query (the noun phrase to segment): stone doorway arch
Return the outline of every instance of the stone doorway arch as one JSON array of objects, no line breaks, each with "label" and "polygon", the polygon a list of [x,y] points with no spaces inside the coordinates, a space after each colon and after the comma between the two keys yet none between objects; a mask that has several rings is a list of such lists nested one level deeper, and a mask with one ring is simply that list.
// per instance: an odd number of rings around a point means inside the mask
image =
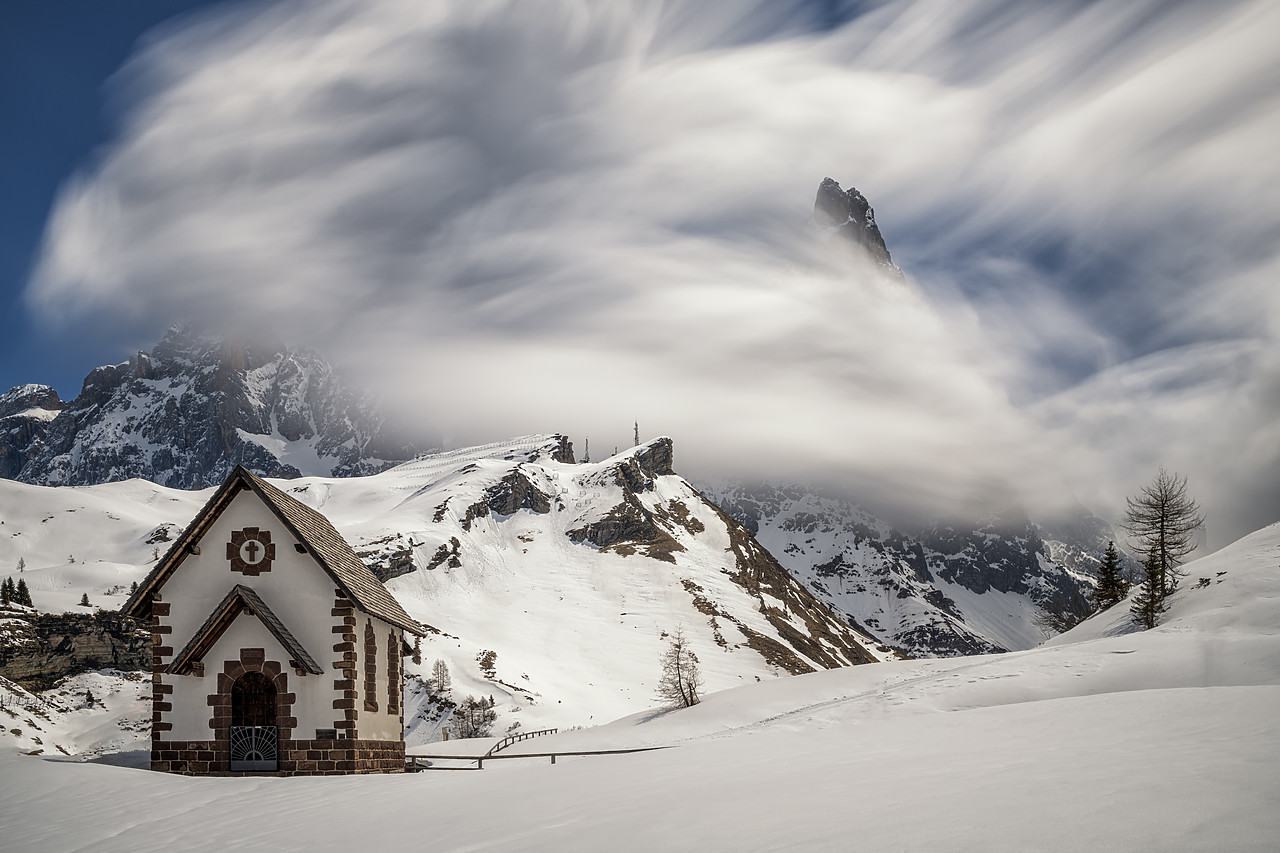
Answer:
[{"label": "stone doorway arch", "polygon": [[231,688],[231,723],[229,732],[230,770],[245,772],[276,771],[278,766],[277,691],[273,680],[260,672],[250,670],[237,678]]}]

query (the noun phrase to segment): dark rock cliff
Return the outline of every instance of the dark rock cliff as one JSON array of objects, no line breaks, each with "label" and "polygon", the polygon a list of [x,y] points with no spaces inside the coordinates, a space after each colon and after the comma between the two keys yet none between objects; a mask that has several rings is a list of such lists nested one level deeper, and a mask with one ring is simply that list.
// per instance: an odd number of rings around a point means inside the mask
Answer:
[{"label": "dark rock cliff", "polygon": [[152,634],[134,620],[111,611],[103,611],[93,614],[6,614],[5,631],[0,634],[0,675],[33,690],[48,690],[62,678],[82,672],[107,668],[150,671],[151,666]]},{"label": "dark rock cliff", "polygon": [[844,191],[839,183],[828,177],[821,182],[816,195],[813,214],[814,222],[821,227],[832,229],[837,236],[864,249],[875,262],[900,274],[900,270],[895,266],[874,217],[874,212],[865,196],[855,188]]},{"label": "dark rock cliff", "polygon": [[51,422],[67,405],[52,387],[41,385],[24,385],[15,387],[0,395],[0,478],[15,479],[28,460],[41,450]]}]

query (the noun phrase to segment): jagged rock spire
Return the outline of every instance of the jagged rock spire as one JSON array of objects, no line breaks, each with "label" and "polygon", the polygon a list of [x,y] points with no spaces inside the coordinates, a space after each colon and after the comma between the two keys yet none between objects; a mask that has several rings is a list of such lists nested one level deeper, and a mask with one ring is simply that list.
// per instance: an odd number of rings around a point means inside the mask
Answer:
[{"label": "jagged rock spire", "polygon": [[814,222],[821,227],[830,229],[843,238],[864,248],[877,263],[897,271],[874,217],[874,212],[866,198],[855,187],[845,191],[837,181],[827,176],[821,183],[816,194],[813,216]]}]

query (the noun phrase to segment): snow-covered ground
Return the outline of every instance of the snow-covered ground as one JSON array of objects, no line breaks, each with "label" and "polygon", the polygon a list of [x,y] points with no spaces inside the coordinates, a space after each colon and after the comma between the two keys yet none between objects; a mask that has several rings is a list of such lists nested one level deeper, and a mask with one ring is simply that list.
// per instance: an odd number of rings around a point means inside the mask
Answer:
[{"label": "snow-covered ground", "polygon": [[177,778],[121,767],[0,753],[0,840],[6,849],[29,851],[295,850],[357,848],[460,850],[1102,850],[1275,851],[1280,842],[1280,525],[1273,525],[1189,566],[1189,578],[1161,627],[1136,633],[1122,610],[1094,618],[1042,648],[1005,655],[877,664],[774,680],[713,694],[692,710],[634,715],[608,725],[527,741],[510,752],[663,746],[670,749],[629,755],[489,762],[484,772],[439,772],[383,777],[216,779]]},{"label": "snow-covered ground", "polygon": [[[804,619],[766,589],[757,596],[742,586],[725,522],[691,485],[676,475],[659,476],[634,501],[660,516],[676,547],[668,559],[645,556],[644,544],[624,553],[573,540],[568,533],[604,518],[624,500],[616,469],[645,448],[628,448],[613,458],[590,464],[559,463],[550,458],[558,442],[554,436],[535,435],[427,456],[370,477],[276,480],[277,486],[328,516],[365,560],[376,566],[410,558],[416,569],[387,583],[412,617],[439,629],[422,640],[421,664],[406,663],[409,676],[426,677],[437,659],[447,662],[456,701],[468,695],[493,697],[499,714],[497,730],[595,725],[650,706],[668,636],[680,628],[697,652],[708,691],[784,676],[788,670],[758,651],[763,636],[789,653],[791,647],[763,610],[768,604],[802,637],[808,632]],[[22,558],[33,602],[43,613],[117,608],[213,492],[173,490],[138,479],[96,486],[48,488],[0,480],[0,578]],[[413,679],[406,692],[406,740],[411,746],[439,740],[444,720]],[[510,476],[518,475],[547,502],[542,512],[522,508],[503,516],[484,502]],[[823,638],[819,641],[837,662],[848,661]],[[493,665],[487,672],[479,660],[488,652]],[[807,663],[817,670],[825,663],[809,657]],[[90,608],[78,605],[87,594]]]}]

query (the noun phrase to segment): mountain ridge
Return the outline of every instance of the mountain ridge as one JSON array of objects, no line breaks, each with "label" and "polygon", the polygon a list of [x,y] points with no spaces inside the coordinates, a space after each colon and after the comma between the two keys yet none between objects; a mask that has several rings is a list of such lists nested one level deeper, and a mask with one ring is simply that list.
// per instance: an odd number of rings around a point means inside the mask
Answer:
[{"label": "mountain ridge", "polygon": [[310,474],[345,476],[373,473],[413,457],[421,448],[394,433],[371,399],[347,386],[338,373],[310,349],[289,349],[279,342],[247,343],[207,335],[190,326],[175,326],[149,351],[140,351],[121,364],[100,366],[89,372],[76,399],[63,402],[49,386],[20,385],[0,396],[0,477],[41,485],[91,485],[137,477],[177,488],[202,488],[219,483],[237,463],[263,476],[290,478]]}]

